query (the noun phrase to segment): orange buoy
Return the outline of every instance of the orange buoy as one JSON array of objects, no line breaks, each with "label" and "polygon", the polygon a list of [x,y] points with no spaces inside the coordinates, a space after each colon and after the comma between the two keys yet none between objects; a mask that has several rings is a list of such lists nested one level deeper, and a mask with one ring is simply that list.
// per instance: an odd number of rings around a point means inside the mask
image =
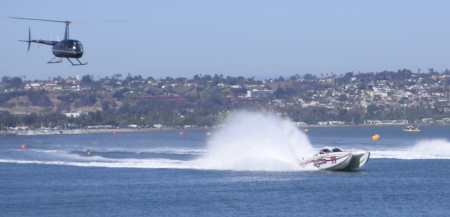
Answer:
[{"label": "orange buoy", "polygon": [[115,131],[112,133],[115,135],[118,133]]},{"label": "orange buoy", "polygon": [[22,144],[21,147],[21,149],[23,149],[27,148],[27,146]]},{"label": "orange buoy", "polygon": [[179,134],[180,136],[184,135],[184,132],[180,132]]}]

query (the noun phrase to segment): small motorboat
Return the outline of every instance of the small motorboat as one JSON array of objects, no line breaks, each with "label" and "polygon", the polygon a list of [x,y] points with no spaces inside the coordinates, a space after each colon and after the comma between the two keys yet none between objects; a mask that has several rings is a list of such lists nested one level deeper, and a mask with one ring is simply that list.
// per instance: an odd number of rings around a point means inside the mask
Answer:
[{"label": "small motorboat", "polygon": [[402,131],[407,132],[421,132],[421,130],[417,127],[419,126],[415,127],[411,126],[413,125],[408,125],[406,129],[402,129]]},{"label": "small motorboat", "polygon": [[303,168],[307,168],[311,169],[316,168],[323,170],[339,170],[346,171],[356,169],[363,166],[364,164],[368,162],[370,156],[370,152],[366,151],[362,151],[346,152],[339,148],[334,148],[332,149],[324,149],[320,150],[319,154],[314,155],[313,157],[301,160],[300,164]]}]

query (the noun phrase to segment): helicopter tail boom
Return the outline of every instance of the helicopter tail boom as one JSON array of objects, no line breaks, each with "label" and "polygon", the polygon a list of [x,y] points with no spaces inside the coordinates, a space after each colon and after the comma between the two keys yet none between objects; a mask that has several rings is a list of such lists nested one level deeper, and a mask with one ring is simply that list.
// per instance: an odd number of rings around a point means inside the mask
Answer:
[{"label": "helicopter tail boom", "polygon": [[49,45],[53,46],[57,44],[58,43],[59,43],[58,41],[42,40],[32,40],[31,37],[31,31],[29,27],[29,29],[28,40],[18,40],[22,42],[27,42],[28,44],[28,51],[30,50],[30,46],[32,42],[36,43]]}]

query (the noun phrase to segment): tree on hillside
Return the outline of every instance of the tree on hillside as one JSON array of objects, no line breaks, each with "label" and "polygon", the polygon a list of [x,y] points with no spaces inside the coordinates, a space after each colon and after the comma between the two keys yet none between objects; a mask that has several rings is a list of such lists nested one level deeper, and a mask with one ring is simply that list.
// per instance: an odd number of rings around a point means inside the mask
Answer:
[{"label": "tree on hillside", "polygon": [[3,76],[2,79],[2,83],[4,83],[7,88],[14,88],[18,89],[23,87],[23,83],[21,78],[19,77],[14,77],[12,78],[8,76]]},{"label": "tree on hillside", "polygon": [[309,73],[306,73],[303,77],[304,79],[309,81],[318,79],[316,77],[316,76]]},{"label": "tree on hillside", "polygon": [[90,86],[93,81],[90,75],[84,75],[81,80],[80,83],[81,85]]}]

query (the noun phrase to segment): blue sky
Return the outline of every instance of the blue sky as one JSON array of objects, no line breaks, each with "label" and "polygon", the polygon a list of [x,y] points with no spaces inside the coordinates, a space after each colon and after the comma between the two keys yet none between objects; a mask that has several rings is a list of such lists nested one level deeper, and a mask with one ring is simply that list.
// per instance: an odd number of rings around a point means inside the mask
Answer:
[{"label": "blue sky", "polygon": [[[31,1],[1,1],[0,13],[4,16],[0,19],[1,41],[0,76],[24,76],[28,79],[46,79],[58,76],[66,77],[80,75],[92,75],[96,78],[117,74],[159,78],[172,77],[182,77],[191,78],[195,75],[216,74],[261,78],[310,74],[319,76],[332,72],[339,75],[349,72],[376,72],[387,70],[409,69],[416,73],[420,68],[423,73],[430,68],[440,71],[450,68],[450,1],[299,1],[271,1],[257,0],[235,1],[231,0],[221,1],[151,1],[147,0],[69,1]],[[27,39],[27,32],[30,27],[33,39],[57,40],[64,37],[64,24],[10,19],[9,16],[74,21],[92,21],[88,23],[75,23],[70,26],[71,38],[82,41],[85,51],[81,61],[89,65],[74,67],[66,60],[59,64],[46,64],[53,57],[51,46],[32,44],[31,50],[27,53],[27,44],[16,41],[20,39]],[[103,20],[114,20],[122,22],[107,23]]]}]

